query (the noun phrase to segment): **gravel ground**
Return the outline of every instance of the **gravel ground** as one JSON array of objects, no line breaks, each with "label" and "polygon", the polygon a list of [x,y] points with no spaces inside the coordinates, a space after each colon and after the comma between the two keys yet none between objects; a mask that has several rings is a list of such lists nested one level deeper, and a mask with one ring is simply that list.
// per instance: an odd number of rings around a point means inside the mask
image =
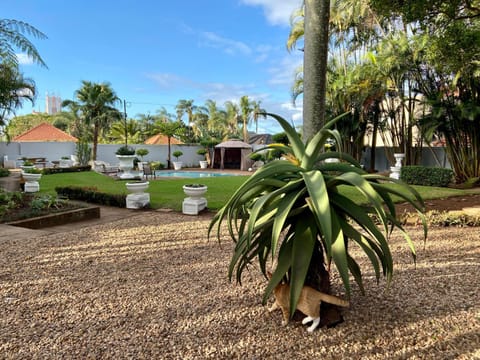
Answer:
[{"label": "gravel ground", "polygon": [[[189,217],[178,213],[146,212],[127,219],[64,233],[42,236],[25,241],[0,240],[0,358],[84,359],[88,358],[177,359],[480,359],[480,231],[476,228],[432,228],[425,249],[418,229],[410,229],[419,251],[416,268],[401,236],[395,233],[391,245],[395,261],[394,283],[387,292],[384,281],[377,284],[367,262],[363,268],[367,292],[363,297],[355,285],[350,308],[343,311],[345,322],[332,329],[321,328],[310,335],[298,321],[282,328],[280,311],[269,313],[261,303],[262,292],[266,283],[254,266],[246,275],[243,286],[229,283],[226,273],[232,247],[228,238],[220,244],[205,237],[210,216]],[[338,277],[333,275],[334,291],[341,296],[342,290]]]}]

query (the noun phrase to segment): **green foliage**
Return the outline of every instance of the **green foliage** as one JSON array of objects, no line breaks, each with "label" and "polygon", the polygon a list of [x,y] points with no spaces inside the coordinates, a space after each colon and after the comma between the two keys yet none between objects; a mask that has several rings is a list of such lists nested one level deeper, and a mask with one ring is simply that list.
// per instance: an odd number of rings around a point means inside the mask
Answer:
[{"label": "green foliage", "polygon": [[278,143],[285,144],[283,145],[287,145],[289,144],[289,140],[287,134],[284,132],[280,132],[282,133],[279,133],[272,135],[272,138],[273,142]]},{"label": "green foliage", "polygon": [[249,153],[249,158],[254,161],[265,161],[265,157],[262,153],[258,152],[254,152],[250,154]]},{"label": "green foliage", "polygon": [[162,163],[157,161],[154,161],[150,163],[152,170],[160,170],[165,168],[165,164]]},{"label": "green foliage", "polygon": [[28,169],[23,169],[24,174],[25,173],[34,174],[43,174],[43,170],[41,169],[34,168],[30,168]]},{"label": "green foliage", "polygon": [[21,192],[10,192],[0,188],[0,217],[4,217],[10,210],[15,208],[19,205],[18,204],[22,202],[25,195],[25,193]]},{"label": "green foliage", "polygon": [[[363,291],[362,274],[359,265],[349,252],[349,240],[357,244],[365,253],[373,266],[377,280],[382,273],[390,283],[393,270],[393,261],[388,242],[389,235],[393,228],[398,228],[403,234],[414,257],[415,251],[412,241],[397,218],[392,194],[410,203],[423,217],[424,205],[419,194],[411,187],[396,180],[378,175],[366,173],[357,161],[349,155],[338,151],[324,152],[324,145],[331,139],[335,139],[337,144],[341,144],[339,132],[331,129],[340,117],[328,122],[306,145],[286,120],[273,114],[268,114],[277,120],[287,134],[290,146],[275,144],[268,146],[286,153],[286,160],[275,160],[265,165],[252,175],[233,195],[214,217],[209,227],[209,237],[215,228],[219,240],[221,236],[222,223],[226,221],[229,235],[236,244],[228,271],[230,279],[235,275],[237,281],[241,282],[243,272],[256,257],[262,272],[266,277],[268,259],[272,258],[275,267],[264,294],[264,303],[277,284],[284,280],[290,283],[290,314],[294,314],[301,291],[310,268],[323,265],[311,261],[314,250],[323,251],[324,266],[334,262],[346,290],[350,295],[350,273]],[[355,197],[345,196],[344,189],[362,196],[362,201],[355,201]],[[376,214],[380,222],[380,229],[373,221],[369,214]],[[339,163],[325,163],[328,158],[341,159]],[[387,183],[398,183],[396,188]],[[425,236],[427,230],[424,222]]]},{"label": "green foliage", "polygon": [[103,192],[98,191],[97,188],[93,187],[65,186],[67,187],[56,187],[55,190],[59,196],[66,197],[72,200],[78,200],[85,201],[91,203],[101,204],[109,206],[126,207],[126,195],[122,194],[111,194]]},{"label": "green foliage", "polygon": [[19,50],[28,54],[29,58],[41,66],[47,67],[33,43],[24,35],[26,34],[32,36],[38,39],[46,39],[47,36],[33,26],[25,22],[12,19],[0,19],[0,53],[2,58],[2,62],[10,62],[18,66],[18,58],[16,55]]},{"label": "green foliage", "polygon": [[125,156],[126,155],[135,155],[135,149],[129,146],[125,145],[117,149],[116,154],[117,155]]},{"label": "green foliage", "polygon": [[79,165],[81,166],[74,166],[66,168],[62,168],[58,167],[59,168],[47,168],[43,169],[43,174],[46,175],[54,174],[67,173],[86,172],[91,170],[91,165],[83,165],[85,166]]},{"label": "green foliage", "polygon": [[46,194],[48,195],[39,195],[34,197],[31,202],[31,208],[38,211],[41,210],[53,208],[58,207],[59,203],[61,203],[65,201],[66,200],[59,199],[53,196]]},{"label": "green foliage", "polygon": [[451,226],[457,226],[461,227],[472,226],[480,226],[480,215],[471,215],[466,213],[462,211],[430,211],[426,213],[426,218],[429,225],[434,226],[440,226],[444,227]]},{"label": "green foliage", "polygon": [[0,168],[0,177],[8,177],[10,175],[10,171],[8,169],[4,168]]},{"label": "green foliage", "polygon": [[76,145],[76,155],[78,159],[80,166],[87,166],[90,160],[91,160],[92,150],[88,142],[82,139],[82,140],[78,141]]},{"label": "green foliage", "polygon": [[442,187],[446,187],[452,182],[453,178],[453,170],[444,168],[431,167],[419,166],[404,166],[401,168],[400,179],[408,184],[417,185],[431,186]]},{"label": "green foliage", "polygon": [[149,150],[144,148],[140,148],[136,150],[136,155],[140,156],[142,159],[143,162],[143,157],[149,154]]},{"label": "green foliage", "polygon": [[198,149],[196,153],[199,155],[204,156],[207,154],[208,150],[204,148],[200,148],[202,149]]},{"label": "green foliage", "polygon": [[172,155],[176,158],[177,162],[180,156],[181,157],[183,154],[183,152],[179,150],[177,150],[172,153]]}]

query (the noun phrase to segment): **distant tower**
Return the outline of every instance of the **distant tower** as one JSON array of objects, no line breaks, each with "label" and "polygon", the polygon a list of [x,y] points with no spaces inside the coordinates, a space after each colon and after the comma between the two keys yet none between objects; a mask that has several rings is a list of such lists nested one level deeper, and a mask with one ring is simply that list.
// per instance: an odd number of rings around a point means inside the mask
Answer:
[{"label": "distant tower", "polygon": [[53,114],[57,113],[61,111],[61,98],[58,96],[54,96],[56,95],[49,96],[47,91],[46,97],[46,101],[45,110],[47,114]]}]

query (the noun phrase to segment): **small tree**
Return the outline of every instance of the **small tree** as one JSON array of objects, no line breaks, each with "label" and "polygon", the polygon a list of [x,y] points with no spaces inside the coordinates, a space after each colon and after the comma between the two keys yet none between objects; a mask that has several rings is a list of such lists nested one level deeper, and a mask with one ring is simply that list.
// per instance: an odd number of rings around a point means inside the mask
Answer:
[{"label": "small tree", "polygon": [[176,158],[177,162],[180,156],[181,157],[183,154],[183,152],[179,150],[177,150],[172,153],[172,155]]},{"label": "small tree", "polygon": [[81,140],[77,143],[76,148],[76,155],[78,159],[79,165],[83,166],[87,165],[91,159],[92,151],[91,147],[90,146],[87,141],[83,140]]},{"label": "small tree", "polygon": [[149,150],[144,148],[140,148],[136,150],[136,155],[140,156],[141,158],[142,163],[144,161],[143,158],[144,156],[148,155],[149,151]]}]

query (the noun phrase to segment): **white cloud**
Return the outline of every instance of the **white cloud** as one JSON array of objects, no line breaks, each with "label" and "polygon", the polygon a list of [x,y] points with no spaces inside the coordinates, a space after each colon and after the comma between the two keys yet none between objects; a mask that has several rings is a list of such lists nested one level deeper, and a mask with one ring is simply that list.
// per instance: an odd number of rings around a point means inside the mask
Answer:
[{"label": "white cloud", "polygon": [[293,11],[297,9],[301,6],[302,2],[301,0],[241,0],[241,2],[247,5],[254,6],[259,6],[263,8],[265,16],[270,24],[275,25],[279,25],[288,26],[290,23],[290,17]]},{"label": "white cloud", "polygon": [[203,32],[199,35],[201,35],[200,45],[217,49],[221,49],[228,54],[233,55],[240,53],[245,55],[249,55],[252,53],[252,49],[249,46],[242,42],[226,38],[212,32]]},{"label": "white cloud", "polygon": [[290,86],[293,84],[296,71],[302,64],[303,60],[301,54],[290,53],[283,57],[280,61],[276,61],[274,66],[273,66],[268,70],[271,75],[271,79],[269,80],[269,84],[274,86],[281,85],[286,85]]},{"label": "white cloud", "polygon": [[174,74],[168,73],[148,73],[144,75],[149,79],[153,80],[158,87],[165,89],[172,89],[180,86],[183,84],[187,83],[188,81],[187,79],[183,79],[178,76]]},{"label": "white cloud", "polygon": [[20,53],[16,54],[17,59],[19,64],[26,65],[30,65],[34,63],[32,58],[27,54],[23,53]]}]

